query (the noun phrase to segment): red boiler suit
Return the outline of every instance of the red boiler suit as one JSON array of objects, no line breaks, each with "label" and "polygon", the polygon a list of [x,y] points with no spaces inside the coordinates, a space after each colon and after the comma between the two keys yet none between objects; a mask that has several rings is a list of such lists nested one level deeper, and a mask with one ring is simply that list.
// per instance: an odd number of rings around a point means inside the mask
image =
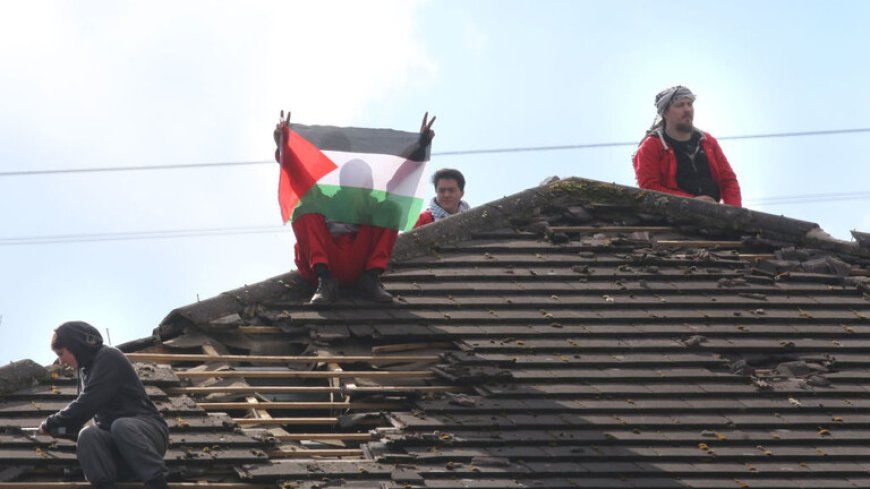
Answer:
[{"label": "red boiler suit", "polygon": [[318,282],[313,269],[316,264],[326,264],[332,275],[343,285],[354,284],[367,269],[386,269],[398,234],[397,230],[364,224],[359,226],[359,231],[352,233],[345,233],[334,236],[330,233],[323,215],[314,213],[303,215],[293,220],[292,225],[296,237],[295,254],[295,262],[301,276],[314,285]]}]

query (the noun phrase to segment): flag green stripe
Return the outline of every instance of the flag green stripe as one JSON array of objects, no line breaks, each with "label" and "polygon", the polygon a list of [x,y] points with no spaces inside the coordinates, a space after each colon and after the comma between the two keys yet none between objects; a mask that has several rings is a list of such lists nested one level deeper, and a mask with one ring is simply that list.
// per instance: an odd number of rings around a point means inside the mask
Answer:
[{"label": "flag green stripe", "polygon": [[315,213],[323,214],[326,218],[341,222],[355,224],[366,224],[405,231],[412,229],[423,206],[423,199],[393,194],[378,190],[332,185],[317,184],[302,197],[294,210],[293,220],[304,214]]}]

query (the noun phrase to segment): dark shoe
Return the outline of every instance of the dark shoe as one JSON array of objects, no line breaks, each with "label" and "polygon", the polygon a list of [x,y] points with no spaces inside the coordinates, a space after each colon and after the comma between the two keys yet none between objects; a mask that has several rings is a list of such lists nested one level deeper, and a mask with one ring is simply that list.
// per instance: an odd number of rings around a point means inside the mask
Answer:
[{"label": "dark shoe", "polygon": [[168,489],[168,483],[164,477],[160,476],[160,477],[155,478],[145,482],[145,489]]},{"label": "dark shoe", "polygon": [[357,288],[362,298],[375,302],[383,303],[392,302],[394,297],[388,292],[387,292],[377,276],[370,273],[363,273],[357,283]]},{"label": "dark shoe", "polygon": [[319,278],[317,288],[315,292],[312,296],[309,302],[311,304],[326,304],[334,302],[336,300],[338,291],[338,283],[335,278],[329,277],[331,278]]}]

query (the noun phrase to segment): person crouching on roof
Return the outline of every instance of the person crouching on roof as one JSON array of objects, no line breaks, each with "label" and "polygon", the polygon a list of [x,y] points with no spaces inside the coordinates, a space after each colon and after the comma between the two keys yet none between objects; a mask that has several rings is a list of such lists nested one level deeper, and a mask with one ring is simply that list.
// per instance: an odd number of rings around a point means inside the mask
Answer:
[{"label": "person crouching on roof", "polygon": [[[98,330],[86,322],[74,321],[64,323],[54,330],[51,341],[51,349],[57,354],[59,362],[79,372],[80,391],[77,397],[63,409],[45,419],[38,428],[41,434],[57,435],[79,431],[76,446],[76,455],[86,478],[94,489],[113,489],[121,473],[131,473],[149,489],[167,489],[167,469],[163,458],[168,446],[168,426],[156,407],[149,398],[133,366],[123,353],[117,349],[103,344],[103,339]],[[92,418],[94,423],[82,428]]]}]

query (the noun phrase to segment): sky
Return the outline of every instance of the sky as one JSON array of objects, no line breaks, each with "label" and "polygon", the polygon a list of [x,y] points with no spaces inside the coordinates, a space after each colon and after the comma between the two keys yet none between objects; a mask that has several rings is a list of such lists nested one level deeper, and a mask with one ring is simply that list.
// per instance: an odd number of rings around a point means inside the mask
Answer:
[{"label": "sky", "polygon": [[[27,358],[46,365],[54,360],[49,344],[51,329],[68,320],[90,321],[112,345],[148,336],[170,310],[293,270],[293,230],[281,224],[271,132],[283,108],[299,123],[417,130],[425,110],[437,116],[430,169],[458,168],[467,176],[466,199],[473,207],[535,186],[549,176],[580,177],[635,186],[630,157],[635,145],[475,154],[442,154],[485,149],[536,148],[638,142],[655,117],[654,95],[663,88],[681,83],[696,92],[695,125],[717,136],[738,177],[746,207],[817,223],[834,237],[850,241],[849,229],[870,231],[870,129],[870,64],[861,61],[870,42],[870,1],[585,1],[581,0],[277,1],[0,1],[0,365]],[[787,137],[735,138],[731,137],[857,130],[865,131]]]}]

